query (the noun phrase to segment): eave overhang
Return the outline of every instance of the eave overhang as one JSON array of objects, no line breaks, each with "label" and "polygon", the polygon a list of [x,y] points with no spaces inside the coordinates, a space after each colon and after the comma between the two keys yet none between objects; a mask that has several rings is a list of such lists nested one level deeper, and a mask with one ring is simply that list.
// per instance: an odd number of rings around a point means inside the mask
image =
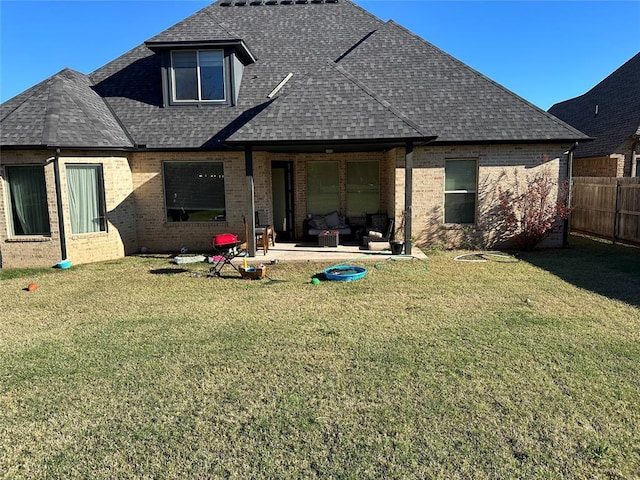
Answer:
[{"label": "eave overhang", "polygon": [[233,39],[231,40],[209,40],[187,41],[157,41],[159,42],[149,41],[145,42],[145,46],[156,53],[171,50],[186,49],[229,48],[234,50],[245,66],[256,62],[256,58],[243,40],[239,39]]},{"label": "eave overhang", "polygon": [[435,140],[437,136],[423,137],[389,138],[354,139],[298,140],[274,141],[229,141],[223,142],[233,148],[250,148],[255,151],[263,151],[273,153],[337,153],[371,151],[374,152],[384,151],[400,147],[404,147],[409,143],[418,146],[429,144]]}]

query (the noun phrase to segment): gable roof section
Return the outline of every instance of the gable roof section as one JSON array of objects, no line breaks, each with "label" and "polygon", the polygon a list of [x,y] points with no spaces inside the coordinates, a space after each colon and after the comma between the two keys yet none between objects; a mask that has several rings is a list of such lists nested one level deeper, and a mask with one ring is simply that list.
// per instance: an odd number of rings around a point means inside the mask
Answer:
[{"label": "gable roof section", "polygon": [[426,130],[438,134],[437,142],[488,142],[561,140],[585,138],[583,134],[538,108],[390,20],[339,61],[342,67]]},{"label": "gable roof section", "polygon": [[[591,136],[596,138],[593,142],[579,145],[575,153],[576,158],[584,157],[605,156],[613,153],[634,135],[640,135],[640,52],[633,57],[586,93],[578,97],[555,104],[550,108],[549,112]],[[596,104],[598,109],[596,115]]]},{"label": "gable roof section", "polygon": [[313,142],[373,140],[391,140],[425,138],[429,135],[383,100],[379,98],[336,64],[328,61],[305,79],[289,89],[288,93],[277,98],[228,139],[232,142]]},{"label": "gable roof section", "polygon": [[91,88],[91,83],[88,77],[71,69],[65,69],[3,104],[0,111],[0,143],[4,146],[22,146],[100,148],[124,148],[133,146],[131,141],[103,100]]}]

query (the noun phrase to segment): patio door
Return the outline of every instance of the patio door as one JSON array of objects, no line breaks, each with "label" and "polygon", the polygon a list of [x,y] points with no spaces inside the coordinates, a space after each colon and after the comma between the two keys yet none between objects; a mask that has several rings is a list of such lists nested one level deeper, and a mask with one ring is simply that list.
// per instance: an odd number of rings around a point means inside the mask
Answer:
[{"label": "patio door", "polygon": [[273,215],[274,228],[277,234],[277,238],[285,240],[290,240],[294,238],[294,234],[293,230],[294,224],[293,197],[293,162],[275,161],[272,164],[272,193]]}]

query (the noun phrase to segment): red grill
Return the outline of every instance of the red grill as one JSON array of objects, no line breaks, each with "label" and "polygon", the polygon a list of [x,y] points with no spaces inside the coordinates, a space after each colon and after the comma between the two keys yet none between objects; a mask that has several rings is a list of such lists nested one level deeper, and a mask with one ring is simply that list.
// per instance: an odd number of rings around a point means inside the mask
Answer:
[{"label": "red grill", "polygon": [[237,267],[231,263],[231,260],[236,257],[244,254],[242,247],[242,242],[238,241],[237,236],[230,233],[223,233],[212,237],[212,246],[216,254],[213,258],[213,265],[210,269],[211,273],[217,276],[220,276],[220,272],[225,265],[229,265],[237,271],[238,271]]},{"label": "red grill", "polygon": [[213,247],[218,248],[233,247],[237,245],[238,241],[237,236],[230,233],[226,233],[222,234],[213,236],[212,243]]}]

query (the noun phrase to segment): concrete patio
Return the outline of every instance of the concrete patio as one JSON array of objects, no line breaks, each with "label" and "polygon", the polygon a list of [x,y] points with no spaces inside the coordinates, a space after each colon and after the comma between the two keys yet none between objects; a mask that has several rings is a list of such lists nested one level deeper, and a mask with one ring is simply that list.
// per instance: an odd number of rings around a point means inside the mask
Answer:
[{"label": "concrete patio", "polygon": [[[338,263],[357,259],[359,261],[379,261],[394,257],[390,250],[366,250],[357,245],[339,245],[335,247],[324,247],[310,244],[291,242],[276,242],[275,246],[269,248],[266,255],[259,249],[255,257],[248,257],[246,262],[250,265],[265,264],[280,262],[317,262]],[[416,247],[413,246],[411,256],[420,259],[426,259],[426,254]],[[232,260],[233,264],[242,264],[244,259],[241,255]],[[384,248],[381,244],[379,248]]]}]

